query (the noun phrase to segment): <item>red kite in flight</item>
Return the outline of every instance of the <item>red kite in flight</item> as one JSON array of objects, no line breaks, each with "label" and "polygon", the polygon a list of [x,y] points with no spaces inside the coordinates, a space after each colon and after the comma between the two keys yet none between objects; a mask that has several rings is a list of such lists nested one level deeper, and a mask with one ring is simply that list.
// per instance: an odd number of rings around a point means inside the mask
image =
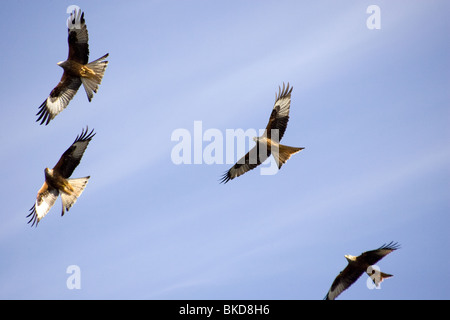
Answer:
[{"label": "red kite in flight", "polygon": [[276,94],[274,106],[268,123],[263,135],[259,137],[252,138],[257,144],[231,168],[222,176],[221,183],[225,183],[253,169],[262,163],[272,154],[279,168],[294,154],[305,148],[294,147],[286,146],[279,143],[281,140],[286,130],[289,117],[292,87],[290,88],[288,82],[287,88],[283,82],[283,89],[279,88],[278,94]]},{"label": "red kite in flight", "polygon": [[385,279],[394,276],[382,272],[376,273],[375,269],[369,268],[387,255],[400,247],[397,243],[390,242],[389,244],[386,244],[375,250],[368,251],[363,253],[357,257],[349,255],[344,255],[348,262],[347,266],[335,279],[330,289],[325,298],[325,300],[333,300],[340,294],[358,280],[361,275],[365,272],[370,276],[376,285],[377,285]]},{"label": "red kite in flight", "polygon": [[40,105],[39,109],[37,122],[41,120],[41,125],[45,123],[46,125],[58,114],[65,109],[80,87],[82,83],[85,89],[89,102],[93,97],[93,92],[97,93],[98,87],[102,80],[108,61],[102,61],[108,57],[108,53],[93,62],[88,63],[89,52],[88,39],[88,32],[85,24],[84,13],[79,10],[74,10],[70,16],[68,32],[68,40],[69,52],[67,60],[57,64],[65,70],[60,81],[56,87],[52,90],[48,98]]},{"label": "red kite in flight", "polygon": [[32,222],[32,226],[38,223],[49,211],[54,204],[59,195],[61,195],[62,203],[62,215],[71,208],[83,191],[90,177],[91,176],[73,179],[69,179],[75,169],[79,164],[86,149],[89,143],[94,136],[93,130],[89,133],[86,127],[86,131],[82,130],[82,133],[77,137],[73,143],[64,153],[53,169],[45,168],[45,182],[38,192],[35,204],[30,210],[31,212],[27,217],[31,217],[28,223]]}]

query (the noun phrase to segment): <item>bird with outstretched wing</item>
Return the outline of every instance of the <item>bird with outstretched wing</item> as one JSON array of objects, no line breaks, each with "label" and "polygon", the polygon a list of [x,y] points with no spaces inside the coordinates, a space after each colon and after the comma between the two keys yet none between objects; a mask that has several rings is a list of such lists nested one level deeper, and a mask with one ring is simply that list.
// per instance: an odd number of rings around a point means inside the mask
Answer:
[{"label": "bird with outstretched wing", "polygon": [[290,107],[292,87],[283,83],[283,88],[279,87],[279,90],[275,97],[275,103],[263,135],[252,139],[257,143],[250,151],[234,164],[221,178],[221,183],[225,183],[257,167],[272,155],[277,163],[278,169],[294,154],[304,149],[303,147],[292,147],[283,145],[279,143],[283,136],[286,130],[289,118]]},{"label": "bird with outstretched wing", "polygon": [[[377,249],[373,250],[367,251],[358,256],[344,255],[348,262],[348,264],[345,269],[340,272],[333,282],[324,300],[333,300],[360,278],[362,274],[366,273],[371,277],[374,275],[371,273],[375,271],[369,272],[370,268],[369,268],[387,255],[400,247],[397,243],[391,242],[389,244],[385,244]],[[376,284],[380,283],[387,278],[392,277],[392,275],[382,272],[377,275]],[[375,279],[373,279],[375,283]]]},{"label": "bird with outstretched wing", "polygon": [[68,41],[69,51],[67,60],[58,63],[59,66],[63,68],[64,72],[60,81],[57,85],[50,93],[48,97],[40,106],[37,114],[38,118],[36,121],[46,125],[57,115],[68,106],[69,103],[78,91],[79,87],[83,84],[85,90],[89,101],[93,98],[93,92],[97,93],[98,89],[109,61],[103,61],[108,57],[108,53],[96,60],[88,63],[89,52],[88,37],[88,33],[84,17],[84,13],[77,9],[72,12],[68,22]]},{"label": "bird with outstretched wing", "polygon": [[54,204],[59,195],[61,195],[62,205],[62,215],[72,207],[83,192],[91,176],[72,179],[70,177],[77,166],[78,166],[89,143],[95,134],[92,129],[89,133],[87,127],[81,134],[77,136],[75,140],[72,144],[63,154],[53,169],[45,168],[44,172],[45,176],[45,181],[41,188],[39,189],[35,203],[30,210],[28,217],[30,217],[29,223],[37,226],[41,219],[47,214]]}]

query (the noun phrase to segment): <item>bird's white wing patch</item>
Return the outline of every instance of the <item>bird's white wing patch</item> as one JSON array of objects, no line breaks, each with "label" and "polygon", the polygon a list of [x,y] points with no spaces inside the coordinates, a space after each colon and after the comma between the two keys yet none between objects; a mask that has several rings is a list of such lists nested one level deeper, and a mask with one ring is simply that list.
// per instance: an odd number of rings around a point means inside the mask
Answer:
[{"label": "bird's white wing patch", "polygon": [[60,192],[56,189],[51,189],[42,194],[40,198],[36,199],[34,206],[30,209],[30,213],[27,217],[31,217],[28,223],[32,222],[32,225],[37,225],[42,218],[47,214],[56,201],[56,200]]},{"label": "bird's white wing patch", "polygon": [[64,91],[63,91],[61,95],[57,97],[53,97],[49,96],[47,99],[46,107],[48,112],[49,113],[51,118],[53,118],[66,108],[70,101],[74,96],[76,93],[78,88],[76,89],[68,88]]}]

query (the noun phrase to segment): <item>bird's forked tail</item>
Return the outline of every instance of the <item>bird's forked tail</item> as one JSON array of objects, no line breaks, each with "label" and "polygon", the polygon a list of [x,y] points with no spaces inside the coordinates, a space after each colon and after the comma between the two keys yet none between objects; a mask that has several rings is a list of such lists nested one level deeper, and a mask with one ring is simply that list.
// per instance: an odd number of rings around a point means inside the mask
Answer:
[{"label": "bird's forked tail", "polygon": [[279,170],[283,164],[294,154],[295,154],[304,149],[304,148],[300,147],[300,148],[296,147],[292,147],[279,144],[277,148],[273,148],[273,146],[271,151],[277,163]]},{"label": "bird's forked tail", "polygon": [[68,183],[69,183],[73,190],[69,195],[69,193],[61,192],[62,206],[62,215],[72,207],[83,192],[90,177],[89,176],[87,177],[71,179],[67,179]]},{"label": "bird's forked tail", "polygon": [[105,55],[96,60],[89,63],[85,66],[88,68],[88,72],[85,73],[86,76],[82,76],[81,79],[87,95],[89,102],[93,97],[93,92],[97,93],[98,87],[101,83],[105,71],[109,61],[104,61],[108,56],[110,54],[105,54]]},{"label": "bird's forked tail", "polygon": [[367,273],[372,280],[375,285],[378,286],[383,280],[394,276],[391,274],[389,274],[379,271],[372,270],[371,273],[367,272]]},{"label": "bird's forked tail", "polygon": [[381,282],[385,279],[392,277],[393,275],[382,272],[380,272],[380,282]]}]

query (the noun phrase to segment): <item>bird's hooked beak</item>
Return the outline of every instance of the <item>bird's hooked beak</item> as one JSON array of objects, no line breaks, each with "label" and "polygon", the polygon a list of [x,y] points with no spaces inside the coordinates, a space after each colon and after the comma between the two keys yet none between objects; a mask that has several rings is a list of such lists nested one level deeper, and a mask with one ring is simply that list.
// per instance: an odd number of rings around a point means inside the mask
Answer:
[{"label": "bird's hooked beak", "polygon": [[61,67],[62,67],[64,63],[64,61],[61,61],[56,64]]},{"label": "bird's hooked beak", "polygon": [[352,262],[350,261],[355,261],[355,258],[357,258],[351,255],[346,255],[344,257],[348,260],[346,261]]}]

